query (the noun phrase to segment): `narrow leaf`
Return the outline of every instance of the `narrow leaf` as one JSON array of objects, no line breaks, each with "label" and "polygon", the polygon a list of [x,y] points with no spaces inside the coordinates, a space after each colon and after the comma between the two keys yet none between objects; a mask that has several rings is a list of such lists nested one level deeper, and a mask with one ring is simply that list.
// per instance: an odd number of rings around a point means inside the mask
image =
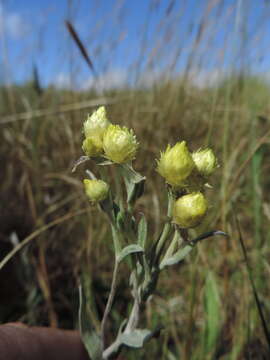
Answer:
[{"label": "narrow leaf", "polygon": [[228,235],[224,232],[218,230],[214,230],[212,231],[206,232],[200,235],[196,238],[190,241],[190,244],[196,245],[195,244],[200,241],[208,238],[214,236],[218,235],[221,236],[228,237]]},{"label": "narrow leaf", "polygon": [[120,333],[114,343],[110,345],[107,349],[104,350],[103,355],[103,359],[106,360],[112,358],[118,353],[119,349],[123,346],[134,348],[139,348],[143,347],[145,343],[154,337],[158,337],[162,328],[164,327],[160,326],[158,328],[153,331],[151,331],[147,329],[136,329],[128,333]]},{"label": "narrow leaf", "polygon": [[75,172],[78,166],[83,163],[91,159],[89,158],[91,157],[85,156],[81,156],[79,159],[74,162],[73,166],[71,171],[74,172]]},{"label": "narrow leaf", "polygon": [[160,332],[163,327],[161,326],[159,327],[153,331],[151,331],[147,329],[136,329],[132,331],[129,333],[123,333],[119,336],[118,341],[124,345],[128,347],[137,348],[142,348],[146,342],[150,340],[151,338],[159,336]]},{"label": "narrow leaf", "polygon": [[119,253],[117,257],[117,261],[120,263],[124,258],[131,254],[138,253],[143,253],[144,251],[142,247],[137,244],[131,244],[122,249],[120,253]]},{"label": "narrow leaf", "polygon": [[81,335],[82,340],[89,355],[92,360],[97,360],[101,359],[102,353],[102,346],[101,339],[96,332],[91,324],[87,311],[87,300],[83,290],[83,288],[80,284],[79,291],[79,304],[80,302],[79,311],[79,327]]},{"label": "narrow leaf", "polygon": [[214,274],[211,272],[209,272],[206,280],[204,292],[204,309],[206,318],[205,335],[204,333],[205,345],[205,349],[206,353],[212,351],[215,347],[216,342],[219,335],[220,330],[222,322],[221,321],[221,307],[219,293],[217,283]]},{"label": "narrow leaf", "polygon": [[248,257],[241,230],[239,222],[237,217],[235,216],[239,236],[239,240],[244,257],[245,262],[248,273],[249,279],[256,305],[259,315],[261,322],[261,323],[268,346],[269,352],[270,350],[270,334],[266,319],[263,310],[259,297],[256,287],[252,272],[252,270]]},{"label": "narrow leaf", "polygon": [[146,178],[141,175],[133,169],[131,165],[126,164],[122,164],[119,168],[121,172],[124,179],[125,184],[127,193],[127,202],[132,203],[130,202],[135,202],[143,193],[145,180]]},{"label": "narrow leaf", "polygon": [[142,216],[138,225],[138,243],[144,250],[146,242],[147,238],[147,222],[144,214],[142,214]]},{"label": "narrow leaf", "polygon": [[151,331],[146,329],[137,329],[127,334],[123,333],[120,335],[119,340],[123,345],[134,348],[142,348],[145,341],[149,336],[151,333]]},{"label": "narrow leaf", "polygon": [[134,183],[138,183],[145,179],[146,178],[134,170],[132,166],[127,164],[122,164],[120,168],[122,173],[127,179],[129,181]]},{"label": "narrow leaf", "polygon": [[96,165],[102,166],[105,166],[115,164],[111,161],[109,160],[105,160],[103,161],[102,161]]},{"label": "narrow leaf", "polygon": [[186,245],[186,246],[180,249],[172,256],[166,259],[162,260],[162,261],[159,266],[160,270],[164,269],[167,266],[171,266],[177,264],[183,260],[191,251],[194,247],[193,245]]},{"label": "narrow leaf", "polygon": [[198,242],[209,237],[216,235],[228,236],[227,234],[221,231],[211,231],[204,233],[199,236],[196,238],[190,241],[183,247],[178,250],[174,255],[167,258],[165,257],[160,264],[159,268],[160,268],[161,271],[164,267],[174,265],[180,262],[188,255]]}]

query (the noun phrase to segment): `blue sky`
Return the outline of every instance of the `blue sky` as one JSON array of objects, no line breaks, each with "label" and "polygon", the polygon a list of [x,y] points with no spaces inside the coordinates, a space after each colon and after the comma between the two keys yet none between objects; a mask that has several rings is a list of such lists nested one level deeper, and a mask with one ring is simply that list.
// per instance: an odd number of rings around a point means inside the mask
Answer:
[{"label": "blue sky", "polygon": [[78,32],[87,49],[99,76],[99,81],[104,87],[119,86],[125,83],[135,84],[139,81],[149,83],[163,75],[173,77],[184,72],[188,68],[191,76],[198,85],[213,81],[232,69],[244,67],[250,71],[268,76],[270,62],[268,53],[270,29],[269,21],[270,9],[270,2],[266,0],[174,0],[72,0],[43,0],[1,0],[0,5],[0,81],[21,83],[31,77],[33,65],[37,66],[43,86],[54,84],[61,87],[70,86],[83,89],[92,86],[96,86],[96,82],[69,35],[64,25],[66,19],[70,20]]}]

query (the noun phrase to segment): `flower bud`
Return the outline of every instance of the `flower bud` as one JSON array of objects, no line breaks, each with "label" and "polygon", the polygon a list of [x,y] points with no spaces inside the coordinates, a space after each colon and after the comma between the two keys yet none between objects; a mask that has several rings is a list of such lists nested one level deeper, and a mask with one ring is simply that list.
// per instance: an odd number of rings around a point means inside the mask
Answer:
[{"label": "flower bud", "polygon": [[160,160],[158,161],[158,165],[157,170],[161,176],[165,177],[166,182],[173,186],[178,187],[183,186],[185,180],[191,173],[195,166],[194,162],[190,153],[186,145],[186,141],[179,142],[172,147],[169,144],[165,152],[161,152]]},{"label": "flower bud", "polygon": [[134,159],[136,154],[137,149],[139,144],[138,143],[132,129],[129,129],[125,127],[121,127],[118,125],[109,125],[104,135],[103,146],[105,154],[108,158],[116,163],[125,163],[130,161]]},{"label": "flower bud", "polygon": [[101,153],[103,149],[101,149],[95,145],[95,144],[92,137],[87,137],[83,142],[82,149],[87,156],[92,157],[97,156]]},{"label": "flower bud", "polygon": [[109,187],[107,183],[101,180],[94,180],[84,179],[83,183],[84,183],[85,192],[90,201],[95,203],[98,202],[105,200],[107,198],[109,191]]},{"label": "flower bud", "polygon": [[185,195],[181,197],[175,202],[173,212],[173,219],[176,224],[183,228],[191,228],[195,227],[201,223],[206,214],[208,206],[207,201],[203,194],[199,192],[193,193]]},{"label": "flower bud", "polygon": [[105,130],[106,130],[110,123],[107,118],[106,115],[106,111],[104,106],[102,106],[97,109],[97,110],[93,112],[91,116],[88,115],[88,117],[83,126],[84,128],[84,133],[86,138],[91,137],[93,142],[97,148],[102,149],[103,147],[103,138]]},{"label": "flower bud", "polygon": [[196,167],[198,171],[202,176],[207,177],[211,175],[217,167],[218,166],[217,161],[217,160],[213,151],[209,148],[206,149],[197,151],[193,153],[192,152],[192,157],[195,163]]}]

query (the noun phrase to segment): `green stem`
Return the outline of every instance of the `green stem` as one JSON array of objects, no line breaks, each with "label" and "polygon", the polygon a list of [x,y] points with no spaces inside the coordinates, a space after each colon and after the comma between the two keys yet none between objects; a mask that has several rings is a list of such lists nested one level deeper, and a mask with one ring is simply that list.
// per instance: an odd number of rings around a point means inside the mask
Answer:
[{"label": "green stem", "polygon": [[129,318],[127,325],[124,332],[125,334],[132,332],[137,327],[139,320],[140,304],[141,306],[138,296],[136,296],[134,302]]},{"label": "green stem", "polygon": [[118,200],[118,204],[120,208],[121,211],[124,211],[124,202],[122,189],[121,184],[122,183],[121,178],[121,172],[120,172],[118,167],[117,166],[114,170],[115,181],[116,193],[116,197]]},{"label": "green stem", "polygon": [[117,259],[118,255],[121,251],[121,244],[119,231],[116,226],[113,222],[111,222],[111,226],[113,238],[115,256],[115,260],[113,274],[110,292],[101,323],[101,337],[103,346],[104,348],[105,343],[105,339],[106,325],[109,314],[111,310],[116,291],[116,285],[119,263]]},{"label": "green stem", "polygon": [[157,247],[156,250],[156,254],[159,254],[160,250],[163,248],[164,244],[166,241],[171,232],[172,224],[171,225],[171,220],[173,209],[174,200],[173,195],[171,189],[168,189],[168,206],[167,215],[168,219],[166,224],[165,225],[162,233],[158,241]]},{"label": "green stem", "polygon": [[108,317],[110,313],[115,295],[116,291],[117,276],[119,263],[118,262],[116,259],[115,261],[113,273],[112,282],[110,292],[106,306],[101,324],[101,336],[103,347],[105,344],[105,339],[106,325]]},{"label": "green stem", "polygon": [[175,230],[175,233],[171,242],[166,252],[162,261],[163,261],[168,258],[171,257],[176,249],[177,246],[180,242],[180,238],[178,230]]},{"label": "green stem", "polygon": [[172,227],[170,223],[166,223],[164,227],[163,231],[159,239],[158,244],[156,250],[156,254],[159,254],[164,244],[171,232],[171,227]]},{"label": "green stem", "polygon": [[115,257],[117,258],[121,251],[121,235],[118,230],[116,225],[112,222],[111,221],[111,226],[113,238],[114,247]]}]

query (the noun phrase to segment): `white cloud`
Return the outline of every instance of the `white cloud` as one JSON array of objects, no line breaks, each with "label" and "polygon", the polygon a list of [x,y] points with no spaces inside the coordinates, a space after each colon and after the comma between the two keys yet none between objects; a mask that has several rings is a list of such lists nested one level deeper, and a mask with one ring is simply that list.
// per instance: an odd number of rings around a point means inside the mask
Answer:
[{"label": "white cloud", "polygon": [[215,86],[217,85],[225,79],[226,75],[229,75],[222,69],[214,69],[210,70],[202,70],[198,71],[194,70],[194,71],[190,73],[189,78],[192,84],[200,88],[205,88]]},{"label": "white cloud", "polygon": [[139,76],[137,84],[139,86],[150,88],[155,85],[160,83],[161,84],[165,82],[163,81],[169,80],[168,78],[168,74],[157,71],[154,71],[149,70],[142,72]]},{"label": "white cloud", "polygon": [[31,28],[29,23],[27,23],[21,14],[14,12],[6,12],[1,4],[0,5],[0,35],[4,33],[9,37],[10,37],[14,39],[20,39],[26,36],[29,32]]},{"label": "white cloud", "polygon": [[53,84],[56,88],[61,89],[71,89],[72,87],[71,80],[69,75],[65,73],[59,73],[54,79]]},{"label": "white cloud", "polygon": [[[93,89],[100,92],[111,89],[120,89],[130,85],[128,77],[128,72],[125,70],[113,69],[101,75],[96,80],[92,75],[83,81],[79,81],[76,78],[73,83],[68,73],[61,72],[53,79],[53,85],[57,88],[62,89],[85,90]],[[228,74],[228,73],[221,69],[215,69],[211,70],[202,70],[198,71],[194,70],[189,74],[189,79],[190,83],[199,88],[205,88],[215,86],[224,80]],[[173,80],[173,78],[157,72],[156,73],[148,71],[148,72],[143,73],[139,76],[136,86],[150,88],[155,84],[161,83],[167,80]]]},{"label": "white cloud", "polygon": [[79,88],[82,90],[93,89],[100,92],[104,90],[112,89],[116,89],[123,88],[126,84],[127,86],[128,79],[128,75],[126,71],[125,70],[117,69],[112,69],[114,70],[110,70],[103,74],[97,77],[97,79],[93,78],[92,76],[87,79]]},{"label": "white cloud", "polygon": [[86,90],[93,89],[99,92],[110,89],[119,89],[124,87],[127,83],[127,72],[117,69],[116,70],[112,70],[105,73],[101,75],[96,79],[92,76],[88,77],[83,81],[76,79],[71,79],[68,73],[61,72],[53,79],[52,83],[56,88],[61,89]]}]

